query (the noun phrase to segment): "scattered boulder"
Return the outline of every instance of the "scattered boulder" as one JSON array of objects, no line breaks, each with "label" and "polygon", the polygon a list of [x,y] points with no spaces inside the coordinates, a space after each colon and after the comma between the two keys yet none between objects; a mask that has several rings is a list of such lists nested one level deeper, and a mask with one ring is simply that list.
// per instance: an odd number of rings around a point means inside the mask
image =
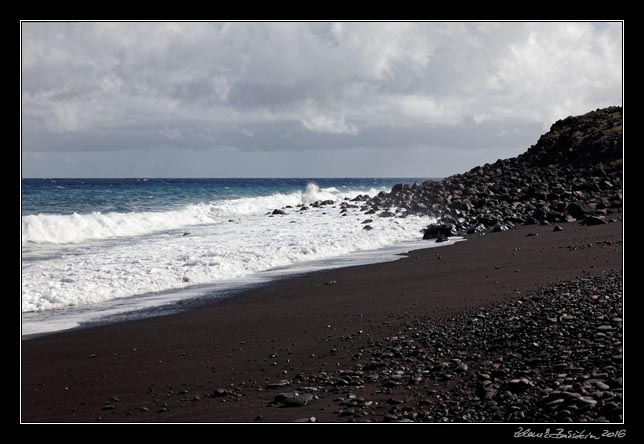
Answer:
[{"label": "scattered boulder", "polygon": [[472,234],[484,232],[486,229],[485,225],[481,224],[478,224],[474,226],[467,230],[467,234]]},{"label": "scattered boulder", "polygon": [[567,214],[571,216],[576,219],[582,219],[589,215],[593,213],[593,209],[587,205],[580,204],[576,203],[572,203],[567,206],[566,210]]},{"label": "scattered boulder", "polygon": [[222,388],[217,388],[219,389],[215,389],[210,395],[211,398],[222,397],[229,395],[231,393],[227,390]]},{"label": "scattered boulder", "polygon": [[452,236],[458,235],[455,226],[451,224],[430,224],[425,230],[423,235],[423,239],[433,239]]},{"label": "scattered boulder", "polygon": [[268,389],[271,389],[283,387],[290,385],[290,381],[288,380],[281,380],[273,383],[269,383],[267,386]]},{"label": "scattered boulder", "polygon": [[313,395],[309,393],[305,393],[301,394],[297,392],[292,392],[288,393],[282,393],[275,396],[275,402],[281,404],[285,407],[301,407],[306,405],[313,399]]}]

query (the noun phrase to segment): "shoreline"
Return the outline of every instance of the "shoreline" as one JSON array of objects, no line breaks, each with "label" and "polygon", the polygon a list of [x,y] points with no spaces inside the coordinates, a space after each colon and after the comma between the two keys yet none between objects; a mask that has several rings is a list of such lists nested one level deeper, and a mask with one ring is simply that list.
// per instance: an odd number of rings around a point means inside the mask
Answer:
[{"label": "shoreline", "polygon": [[[296,390],[298,374],[305,380],[311,376],[349,366],[372,344],[387,338],[412,319],[441,319],[484,306],[502,305],[525,294],[537,291],[544,285],[584,277],[600,276],[608,270],[622,270],[622,221],[588,228],[575,223],[563,224],[564,232],[552,232],[552,226],[523,226],[507,232],[467,236],[468,242],[459,242],[446,248],[414,250],[397,261],[316,271],[280,280],[211,304],[175,314],[56,333],[22,341],[22,420],[26,422],[254,422],[286,422],[313,416],[319,421],[331,422],[352,420],[352,415],[340,416],[336,392],[312,391],[316,397],[299,407],[285,408],[270,405],[278,392]],[[280,389],[267,387],[286,378],[291,384]],[[366,383],[359,391],[372,394],[375,386]],[[435,390],[449,390],[449,385],[437,385]]]},{"label": "shoreline", "polygon": [[282,280],[303,277],[317,272],[397,261],[402,259],[416,250],[434,248],[447,247],[466,239],[460,236],[454,236],[448,241],[438,243],[422,240],[411,240],[401,242],[373,250],[357,250],[350,253],[325,259],[317,259],[262,271],[237,279],[231,279],[200,285],[114,299],[101,303],[94,307],[72,307],[68,309],[47,310],[40,312],[23,312],[22,325],[25,329],[25,318],[37,318],[37,322],[51,322],[52,318],[55,324],[76,324],[71,327],[66,327],[38,330],[31,333],[22,333],[22,340],[29,340],[57,333],[96,327],[110,324],[170,315],[199,308]]}]

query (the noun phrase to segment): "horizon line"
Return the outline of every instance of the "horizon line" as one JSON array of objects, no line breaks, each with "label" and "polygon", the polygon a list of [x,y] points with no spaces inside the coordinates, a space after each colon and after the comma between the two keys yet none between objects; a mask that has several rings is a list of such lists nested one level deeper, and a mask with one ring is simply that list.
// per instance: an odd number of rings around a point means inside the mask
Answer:
[{"label": "horizon line", "polygon": [[444,176],[316,176],[318,177],[310,176],[293,177],[289,176],[267,176],[263,177],[255,176],[237,176],[215,177],[186,177],[168,176],[148,177],[144,176],[136,177],[132,176],[124,177],[61,177],[50,176],[48,177],[21,177],[21,180],[42,179],[408,179],[431,178],[441,178]]}]

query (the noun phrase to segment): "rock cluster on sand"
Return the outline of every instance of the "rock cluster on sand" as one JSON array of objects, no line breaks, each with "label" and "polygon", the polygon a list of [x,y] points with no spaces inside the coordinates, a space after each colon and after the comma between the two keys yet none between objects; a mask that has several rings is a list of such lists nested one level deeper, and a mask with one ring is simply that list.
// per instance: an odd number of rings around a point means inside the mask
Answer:
[{"label": "rock cluster on sand", "polygon": [[463,174],[451,176],[439,182],[427,181],[410,185],[397,183],[389,194],[382,192],[365,203],[362,210],[370,214],[395,208],[398,216],[410,214],[429,215],[435,217],[443,224],[451,224],[458,233],[473,233],[497,227],[496,232],[521,224],[544,224],[566,222],[593,217],[600,218],[622,208],[622,107],[610,107],[557,121],[537,143],[520,156],[477,167]]},{"label": "rock cluster on sand", "polygon": [[417,318],[402,325],[394,336],[374,341],[357,353],[354,366],[301,378],[299,384],[334,397],[338,407],[339,421],[436,422],[620,422],[622,417],[622,275],[617,272],[608,272],[604,276],[580,279],[545,286],[540,290],[514,301],[463,312],[453,317],[435,318]]}]

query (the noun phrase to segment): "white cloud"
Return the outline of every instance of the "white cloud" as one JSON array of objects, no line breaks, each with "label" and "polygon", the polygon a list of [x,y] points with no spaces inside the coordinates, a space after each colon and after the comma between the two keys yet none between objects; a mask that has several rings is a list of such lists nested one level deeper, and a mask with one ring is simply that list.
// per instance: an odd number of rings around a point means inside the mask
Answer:
[{"label": "white cloud", "polygon": [[302,126],[311,131],[336,134],[347,134],[354,135],[358,134],[358,129],[355,125],[348,123],[343,115],[336,116],[332,116],[316,114],[310,114],[301,120]]},{"label": "white cloud", "polygon": [[[559,118],[622,102],[622,25],[615,23],[599,26],[581,23],[312,23],[23,23],[22,28],[22,89],[25,150],[47,150],[49,145],[36,146],[38,140],[49,140],[42,134],[63,134],[69,137],[118,135],[135,128],[158,135],[166,127],[184,136],[193,131],[215,149],[221,128],[233,130],[240,140],[226,139],[226,145],[262,150],[269,135],[266,126],[296,124],[306,129],[311,140],[329,133],[351,137],[354,146],[369,148],[366,129],[450,126],[455,132],[476,124],[496,122],[499,126],[510,121],[547,127]],[[122,149],[154,148],[133,144]],[[264,136],[249,138],[242,130]],[[166,144],[178,139],[165,134]]]}]

